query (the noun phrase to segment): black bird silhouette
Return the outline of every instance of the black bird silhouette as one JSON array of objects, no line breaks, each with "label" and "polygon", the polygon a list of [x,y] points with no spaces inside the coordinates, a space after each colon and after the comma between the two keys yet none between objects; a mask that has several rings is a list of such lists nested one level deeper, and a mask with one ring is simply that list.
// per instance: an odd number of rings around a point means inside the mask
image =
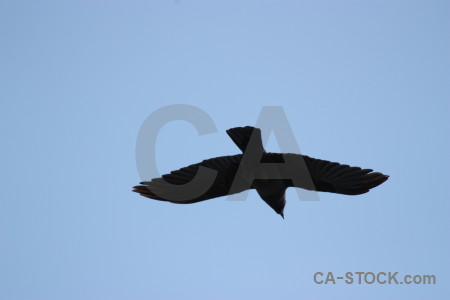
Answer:
[{"label": "black bird silhouette", "polygon": [[[263,200],[279,214],[284,218],[285,192],[288,187],[296,187],[311,190],[349,195],[357,195],[365,193],[386,181],[389,176],[369,169],[363,169],[324,160],[317,159],[298,154],[268,153],[263,148],[260,129],[248,126],[229,129],[227,133],[244,154],[225,156],[208,159],[196,164],[185,167],[149,181],[140,182],[140,185],[133,187],[133,191],[151,199],[182,204],[194,203],[222,196],[238,193],[248,189],[255,189]],[[253,165],[240,167],[244,161],[243,157],[248,154],[256,157],[261,163],[275,163],[288,165],[289,169],[296,171],[301,170],[301,166],[305,166],[313,185],[309,184],[305,178],[295,181],[291,179],[272,179],[263,172],[257,172]],[[190,183],[195,177],[201,166],[217,171],[208,176],[217,176],[213,179],[208,177],[212,185],[199,195],[188,198],[182,197],[183,191],[176,187]],[[206,184],[200,180],[199,184],[205,189]],[[233,185],[236,181],[241,184]],[[247,147],[250,143],[253,147]]]}]

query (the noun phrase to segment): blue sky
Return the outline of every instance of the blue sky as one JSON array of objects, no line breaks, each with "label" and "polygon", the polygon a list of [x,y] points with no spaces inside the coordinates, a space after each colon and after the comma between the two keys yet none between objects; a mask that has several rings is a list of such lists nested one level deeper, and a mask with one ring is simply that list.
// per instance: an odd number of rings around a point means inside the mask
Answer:
[{"label": "blue sky", "polygon": [[[1,1],[0,6],[0,140],[0,182],[0,300],[37,299],[334,299],[336,295],[350,299],[444,299],[449,293],[449,217],[450,176],[449,113],[449,1],[179,1]],[[194,127],[185,121],[170,122],[159,132],[156,151],[159,172],[165,172],[212,157],[239,153],[224,131],[235,126],[254,125],[263,106],[282,106],[302,152],[310,156],[373,169],[391,175],[388,181],[368,194],[355,197],[320,193],[320,201],[300,201],[294,191],[289,189],[284,221],[251,191],[246,201],[227,201],[221,198],[192,205],[176,205],[145,199],[130,191],[140,180],[135,163],[135,143],[140,126],[150,113],[168,104],[189,104],[206,111],[214,121],[218,132],[199,137]],[[312,275],[316,272],[394,272],[405,274],[435,274],[438,280],[436,286],[315,284]],[[274,152],[279,149],[273,137],[265,148]]]}]

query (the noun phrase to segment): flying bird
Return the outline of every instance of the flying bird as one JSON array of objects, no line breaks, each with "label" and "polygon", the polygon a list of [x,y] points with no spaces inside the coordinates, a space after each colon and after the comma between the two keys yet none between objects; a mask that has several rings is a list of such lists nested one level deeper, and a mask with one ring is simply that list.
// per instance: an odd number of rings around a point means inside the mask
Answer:
[{"label": "flying bird", "polygon": [[[266,152],[263,148],[260,129],[248,126],[232,128],[225,131],[244,154],[224,156],[204,160],[199,163],[193,164],[149,181],[144,181],[133,187],[133,191],[152,199],[181,204],[189,204],[237,193],[250,189],[255,189],[262,199],[278,214],[284,218],[284,208],[286,203],[285,192],[287,188],[294,187],[317,191],[349,195],[356,195],[363,194],[386,181],[389,176],[369,169],[365,169],[314,158],[305,155],[288,153],[274,153]],[[214,172],[205,173],[194,183],[201,167],[206,168]],[[258,167],[258,164],[262,164],[276,166],[268,170]],[[296,179],[285,174],[297,174],[306,173]],[[183,190],[183,186],[191,184],[191,186]]]}]

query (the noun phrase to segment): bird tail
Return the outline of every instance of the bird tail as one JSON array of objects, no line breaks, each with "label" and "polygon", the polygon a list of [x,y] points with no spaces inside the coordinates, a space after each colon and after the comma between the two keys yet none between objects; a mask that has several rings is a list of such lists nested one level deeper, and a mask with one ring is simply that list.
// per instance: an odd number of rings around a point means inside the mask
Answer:
[{"label": "bird tail", "polygon": [[255,148],[251,149],[260,152],[265,153],[265,151],[262,143],[261,132],[260,128],[256,128],[249,126],[244,127],[239,127],[228,129],[226,132],[243,153],[245,152],[249,143]]}]

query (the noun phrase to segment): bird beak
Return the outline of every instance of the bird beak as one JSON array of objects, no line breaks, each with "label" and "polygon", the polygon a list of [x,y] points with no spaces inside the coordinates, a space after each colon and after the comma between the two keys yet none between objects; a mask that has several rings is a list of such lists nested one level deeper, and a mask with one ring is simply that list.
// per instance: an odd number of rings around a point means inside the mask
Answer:
[{"label": "bird beak", "polygon": [[284,213],[282,211],[280,214],[284,220]]}]

